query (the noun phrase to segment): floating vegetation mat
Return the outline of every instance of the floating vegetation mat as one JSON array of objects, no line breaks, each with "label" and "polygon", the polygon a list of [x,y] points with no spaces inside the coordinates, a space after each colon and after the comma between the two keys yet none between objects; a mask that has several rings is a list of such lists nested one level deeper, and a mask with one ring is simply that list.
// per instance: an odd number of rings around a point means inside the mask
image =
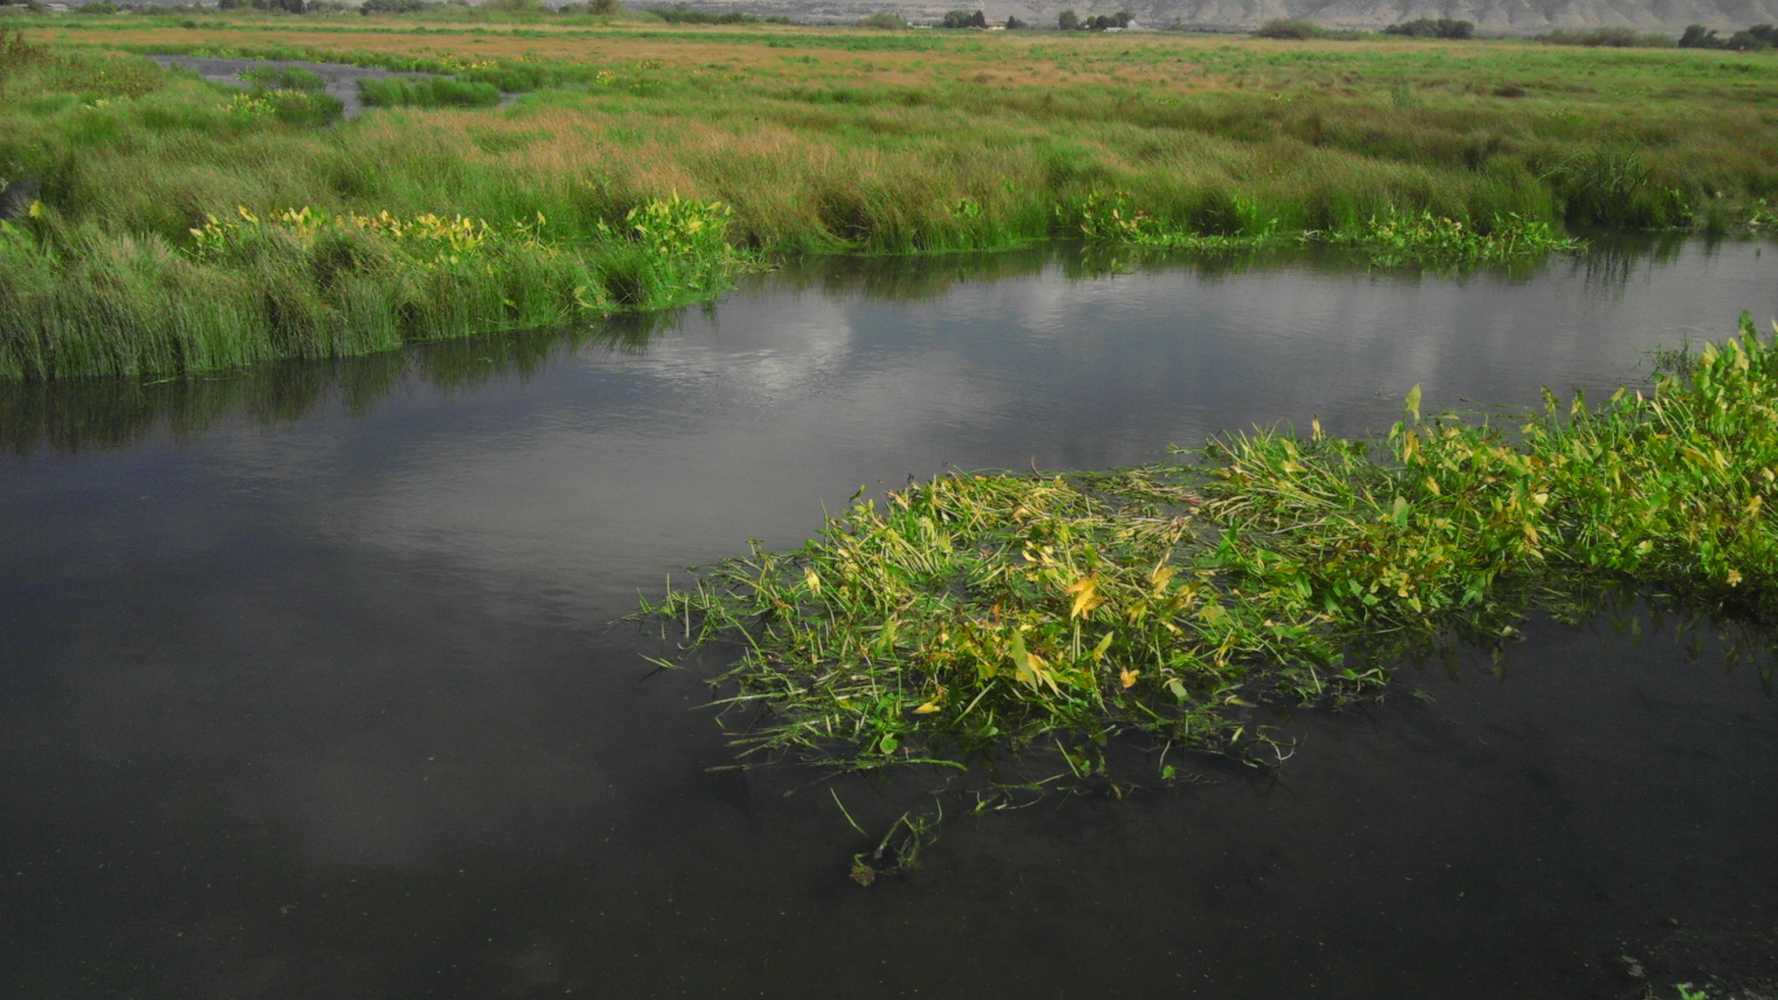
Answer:
[{"label": "floating vegetation mat", "polygon": [[964,769],[1037,751],[1066,759],[1065,778],[1103,777],[1114,737],[1136,734],[1154,745],[1280,757],[1284,746],[1247,709],[1263,701],[1333,701],[1380,689],[1403,652],[1450,634],[1504,642],[1528,613],[1573,611],[1599,592],[1628,586],[1746,621],[1765,622],[1778,607],[1778,527],[1771,514],[1778,474],[1778,349],[1744,318],[1738,339],[1665,357],[1654,380],[1595,404],[1545,393],[1542,409],[1510,425],[1422,413],[1418,386],[1407,397],[1402,418],[1379,440],[1272,429],[1216,438],[1198,454],[1147,467],[1062,475],[948,473],[876,501],[857,498],[797,551],[773,552],[757,545],[642,607],[691,650],[732,642],[739,654],[715,682],[742,761],[790,757],[845,771],[914,765]]}]

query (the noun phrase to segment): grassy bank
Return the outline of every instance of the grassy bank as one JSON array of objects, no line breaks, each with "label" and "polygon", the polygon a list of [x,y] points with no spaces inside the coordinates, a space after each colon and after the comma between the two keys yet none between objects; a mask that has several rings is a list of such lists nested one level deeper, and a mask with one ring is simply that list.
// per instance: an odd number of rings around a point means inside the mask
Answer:
[{"label": "grassy bank", "polygon": [[1037,750],[1082,780],[1103,776],[1108,749],[1120,735],[1156,748],[1153,765],[1170,778],[1166,748],[1201,748],[1264,755],[1282,752],[1248,710],[1263,701],[1322,702],[1381,688],[1400,654],[1452,633],[1502,643],[1529,612],[1572,610],[1617,587],[1658,592],[1697,608],[1769,625],[1778,613],[1778,413],[1778,345],[1746,323],[1739,338],[1669,358],[1661,375],[1596,403],[1547,395],[1540,409],[1509,426],[1428,412],[1416,387],[1387,435],[1358,440],[1281,428],[1217,437],[1198,455],[1139,468],[1075,474],[951,474],[849,506],[798,551],[754,551],[710,569],[643,609],[689,649],[721,643],[736,659],[718,681],[743,758],[794,757],[845,770],[921,765],[960,769]]},{"label": "grassy bank", "polygon": [[[821,29],[474,23],[223,16],[11,19],[27,33],[0,58],[0,176],[33,185],[40,214],[13,221],[1,246],[0,378],[180,373],[280,356],[332,356],[491,328],[573,322],[616,309],[649,309],[711,296],[737,265],[812,252],[906,253],[998,248],[1058,235],[1196,251],[1313,240],[1354,248],[1383,263],[1494,261],[1563,248],[1564,226],[1735,228],[1753,217],[1756,199],[1778,197],[1778,61],[1722,52],[1567,50],[1522,43],[1394,41],[1290,44],[1174,36],[1026,36]],[[443,74],[444,84],[387,84],[390,107],[338,124],[256,105],[123,53],[128,50],[325,58]],[[497,234],[547,219],[536,239],[492,241],[472,261],[417,258],[376,230],[287,238],[269,229],[225,254],[200,255],[192,231],[242,210],[263,220],[306,209],[332,217],[461,218]],[[674,199],[723,206],[723,237],[669,258],[626,220]],[[493,90],[520,95],[507,107],[436,107],[443,102],[485,103]]]}]

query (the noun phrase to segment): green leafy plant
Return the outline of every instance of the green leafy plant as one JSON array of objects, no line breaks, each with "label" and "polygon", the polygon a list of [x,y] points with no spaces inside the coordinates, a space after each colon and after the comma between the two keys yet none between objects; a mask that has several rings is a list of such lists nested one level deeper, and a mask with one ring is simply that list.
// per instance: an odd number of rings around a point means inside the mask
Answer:
[{"label": "green leafy plant", "polygon": [[1359,226],[1334,231],[1310,231],[1302,236],[1303,241],[1367,252],[1373,262],[1383,266],[1399,266],[1419,262],[1450,264],[1501,263],[1528,256],[1539,256],[1555,252],[1573,253],[1585,248],[1580,240],[1559,235],[1547,222],[1529,220],[1512,213],[1495,217],[1484,232],[1453,219],[1437,216],[1430,212],[1408,213],[1392,211],[1369,217]]},{"label": "green leafy plant", "polygon": [[732,218],[732,211],[719,201],[701,202],[672,195],[665,199],[654,199],[628,210],[624,220],[625,232],[663,257],[696,257],[719,258],[728,256],[732,250],[727,240],[727,230]]},{"label": "green leafy plant", "polygon": [[340,117],[344,107],[338,99],[319,91],[279,89],[275,90],[255,89],[254,91],[236,94],[225,104],[225,110],[233,117],[245,121],[275,120],[289,125],[304,126],[319,126],[329,124]]}]

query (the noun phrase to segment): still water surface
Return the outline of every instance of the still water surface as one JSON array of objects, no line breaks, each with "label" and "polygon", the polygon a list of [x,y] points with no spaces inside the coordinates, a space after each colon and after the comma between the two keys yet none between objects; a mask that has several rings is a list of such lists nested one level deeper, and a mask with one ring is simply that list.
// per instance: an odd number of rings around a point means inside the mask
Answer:
[{"label": "still water surface", "polygon": [[[694,674],[648,675],[634,628],[606,626],[669,573],[737,551],[751,537],[793,545],[861,484],[891,486],[950,467],[1100,467],[1148,460],[1216,431],[1283,419],[1352,432],[1386,425],[1416,382],[1431,409],[1532,403],[1540,385],[1605,391],[1646,371],[1650,349],[1728,333],[1739,310],[1778,315],[1778,252],[1758,244],[1688,242],[1556,264],[1526,278],[1382,275],[1304,260],[1251,269],[1179,266],[1090,274],[1064,249],[979,259],[849,262],[759,277],[710,310],[591,333],[492,338],[331,365],[292,365],[199,382],[0,389],[0,991],[41,997],[1454,996],[1623,996],[1618,954],[1688,979],[1709,963],[1778,974],[1766,933],[1778,932],[1778,709],[1753,671],[1728,669],[1713,639],[1537,625],[1496,669],[1481,656],[1411,673],[1383,705],[1297,719],[1298,756],[1274,777],[1200,763],[1204,784],[1121,803],[1079,799],[952,823],[914,878],[861,891],[842,877],[857,840],[809,774],[711,774],[727,756]],[[842,783],[855,814],[882,824],[911,804],[900,791]]]}]

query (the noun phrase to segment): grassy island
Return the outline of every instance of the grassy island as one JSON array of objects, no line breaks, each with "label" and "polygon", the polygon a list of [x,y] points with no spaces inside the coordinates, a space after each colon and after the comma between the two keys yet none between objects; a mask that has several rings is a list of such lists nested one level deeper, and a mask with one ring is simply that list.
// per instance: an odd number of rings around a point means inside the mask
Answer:
[{"label": "grassy island", "polygon": [[1669,357],[1657,378],[1594,403],[1546,394],[1542,407],[1509,425],[1426,412],[1417,386],[1387,434],[1363,440],[1281,428],[1216,437],[1199,453],[1144,467],[1087,473],[952,473],[849,507],[797,551],[755,550],[712,568],[642,609],[688,650],[719,642],[735,649],[734,664],[716,679],[744,760],[790,757],[845,771],[916,765],[960,769],[1029,752],[1061,756],[1075,779],[1105,776],[1109,745],[1130,738],[1158,749],[1162,778],[1171,776],[1164,747],[1263,755],[1282,752],[1248,711],[1261,702],[1327,702],[1381,688],[1402,653],[1449,635],[1503,643],[1530,612],[1572,612],[1613,590],[1662,595],[1693,609],[1766,626],[1778,611],[1778,344],[1744,320],[1740,337]]}]

